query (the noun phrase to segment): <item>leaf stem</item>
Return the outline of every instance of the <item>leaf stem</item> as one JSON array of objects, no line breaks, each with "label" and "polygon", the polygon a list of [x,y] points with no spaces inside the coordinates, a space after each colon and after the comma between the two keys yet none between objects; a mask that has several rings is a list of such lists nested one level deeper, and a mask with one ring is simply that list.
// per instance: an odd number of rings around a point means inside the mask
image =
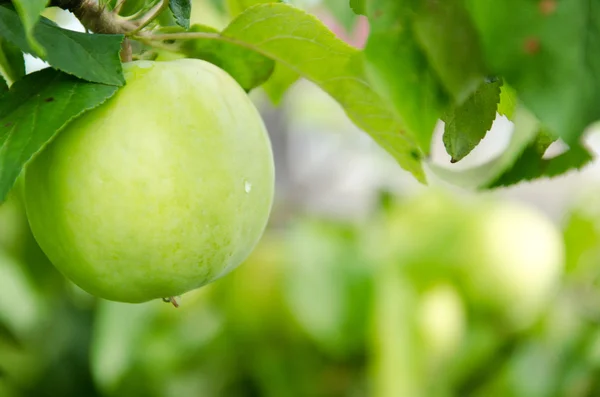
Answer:
[{"label": "leaf stem", "polygon": [[122,7],[126,1],[127,0],[120,0],[113,9],[112,11],[113,13],[118,15],[120,12],[122,8]]},{"label": "leaf stem", "polygon": [[132,36],[139,32],[147,26],[161,14],[169,5],[169,0],[163,0],[153,7],[143,18],[138,21],[139,25],[133,30],[127,33],[128,36]]}]

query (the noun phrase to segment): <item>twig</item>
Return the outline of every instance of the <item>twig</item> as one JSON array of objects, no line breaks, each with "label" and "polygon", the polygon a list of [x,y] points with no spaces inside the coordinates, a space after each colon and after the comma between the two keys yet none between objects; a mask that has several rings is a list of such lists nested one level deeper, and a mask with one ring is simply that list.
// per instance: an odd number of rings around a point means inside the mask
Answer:
[{"label": "twig", "polygon": [[120,0],[115,6],[112,11],[113,13],[118,15],[119,14],[121,10],[123,5],[125,4],[126,0]]},{"label": "twig", "polygon": [[80,21],[85,28],[95,33],[118,34],[124,34],[137,29],[138,25],[134,22],[128,21],[106,10],[104,6],[93,0],[52,0],[49,4],[72,12]]},{"label": "twig", "polygon": [[148,25],[162,13],[169,5],[169,0],[163,0],[152,8],[143,18],[138,21],[139,25],[133,30],[126,34],[132,36],[139,32]]}]

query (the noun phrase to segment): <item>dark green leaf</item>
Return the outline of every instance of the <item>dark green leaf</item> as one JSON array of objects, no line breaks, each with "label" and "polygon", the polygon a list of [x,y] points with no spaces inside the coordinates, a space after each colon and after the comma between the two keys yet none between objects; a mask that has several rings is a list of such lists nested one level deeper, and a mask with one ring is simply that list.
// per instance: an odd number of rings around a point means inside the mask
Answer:
[{"label": "dark green leaf", "polygon": [[600,2],[589,0],[544,2],[540,1],[506,0],[469,0],[469,9],[478,29],[486,60],[493,72],[504,77],[509,84],[515,88],[521,101],[549,128],[569,144],[576,142],[588,125],[600,118],[600,31]]},{"label": "dark green leaf", "polygon": [[414,21],[416,36],[425,52],[432,67],[440,78],[442,84],[446,90],[454,99],[456,103],[462,103],[481,83],[486,73],[476,31],[463,5],[463,0],[421,0]]},{"label": "dark green leaf", "polygon": [[446,114],[444,118],[445,124],[443,139],[444,144],[448,153],[452,158],[452,162],[459,161],[471,152],[485,136],[491,127],[496,117],[496,111],[500,96],[500,90],[501,82],[497,81],[492,83],[485,82],[463,103]]},{"label": "dark green leaf", "polygon": [[41,12],[45,9],[49,1],[50,0],[13,0],[12,2],[17,11],[24,26],[27,40],[30,46],[36,53],[35,55],[43,56],[45,52],[44,49],[34,37],[34,27],[39,21]]},{"label": "dark green leaf", "polygon": [[496,158],[482,165],[467,169],[459,170],[451,169],[430,163],[429,165],[432,171],[446,181],[461,187],[472,189],[483,189],[487,188],[497,180],[502,174],[511,169],[518,160],[523,152],[535,141],[540,127],[539,121],[536,118],[523,108],[518,108],[515,117],[515,128],[508,146],[504,152]]},{"label": "dark green leaf", "polygon": [[362,53],[340,40],[317,19],[301,10],[285,4],[271,3],[250,8],[243,13],[228,26],[221,35],[214,38],[234,43],[262,54],[289,68],[299,75],[312,81],[338,101],[352,121],[359,127],[371,135],[374,140],[394,156],[401,166],[423,181],[424,175],[421,166],[421,153],[412,139],[404,131],[397,118],[367,82],[364,74]]},{"label": "dark green leaf", "polygon": [[4,79],[0,79],[0,98],[5,94],[8,92],[9,88],[5,80]]},{"label": "dark green leaf", "polygon": [[391,1],[385,0],[374,0],[368,3],[368,13],[371,25],[371,31],[365,51],[368,77],[376,90],[393,105],[404,126],[419,144],[422,150],[428,154],[435,125],[450,103],[449,99],[439,81],[437,75],[430,65],[414,34],[412,1],[404,0]]},{"label": "dark green leaf", "polygon": [[188,29],[190,25],[191,7],[191,0],[170,0],[169,7],[178,25]]},{"label": "dark green leaf", "polygon": [[23,54],[18,48],[11,43],[0,37],[0,74],[4,79],[8,85],[13,83],[25,75],[25,66]]},{"label": "dark green leaf", "polygon": [[358,15],[366,15],[366,0],[349,0],[350,2],[350,6],[354,13]]},{"label": "dark green leaf", "polygon": [[557,137],[555,136],[547,130],[543,128],[541,128],[534,142],[530,145],[538,154],[540,158],[542,157],[551,144],[557,141]]},{"label": "dark green leaf", "polygon": [[565,173],[572,170],[580,169],[591,162],[593,158],[586,148],[579,144],[575,144],[567,151],[551,159],[544,159],[543,156],[548,145],[547,136],[541,134],[536,141],[529,145],[514,164],[512,168],[508,170],[489,186],[491,187],[503,187],[513,185],[524,181],[528,181],[541,178],[551,178]]},{"label": "dark green leaf", "polygon": [[49,68],[29,75],[15,83],[7,94],[0,98],[0,202],[4,200],[25,165],[71,120],[86,111],[99,105],[109,98],[117,91],[118,87],[88,82]]},{"label": "dark green leaf", "polygon": [[[46,49],[46,56],[42,58],[55,68],[89,81],[120,86],[124,84],[119,53],[123,35],[88,34],[76,32],[60,28],[47,19],[42,17],[40,22],[34,28],[36,40]],[[26,53],[34,54],[26,38],[24,29],[15,11],[5,6],[0,6],[0,35],[17,46]]]},{"label": "dark green leaf", "polygon": [[271,101],[275,105],[280,104],[286,91],[299,79],[299,74],[279,62],[277,63],[271,76],[262,86]]},{"label": "dark green leaf", "polygon": [[[264,83],[272,73],[274,68],[274,61],[254,51],[227,42],[211,40],[194,40],[184,42],[182,48],[183,53],[188,57],[202,59],[212,63],[218,66],[230,74],[247,92]],[[219,33],[216,29],[201,25],[193,25],[189,31],[198,32]]]}]

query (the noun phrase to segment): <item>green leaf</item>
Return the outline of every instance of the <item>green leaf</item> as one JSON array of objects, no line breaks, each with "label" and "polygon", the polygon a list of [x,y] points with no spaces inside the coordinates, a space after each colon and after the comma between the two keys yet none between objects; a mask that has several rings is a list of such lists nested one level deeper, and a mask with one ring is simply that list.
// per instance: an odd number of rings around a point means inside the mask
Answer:
[{"label": "green leaf", "polygon": [[545,159],[542,157],[547,147],[546,137],[542,134],[536,141],[529,145],[515,163],[512,168],[508,170],[489,186],[492,187],[504,187],[516,184],[524,181],[528,181],[541,178],[551,178],[565,173],[572,170],[578,170],[588,164],[594,159],[586,148],[579,144],[575,144],[567,151],[551,159]]},{"label": "green leaf", "polygon": [[5,94],[8,92],[9,88],[5,80],[4,79],[0,79],[0,98]]},{"label": "green leaf", "polygon": [[508,170],[510,170],[530,144],[535,141],[540,127],[540,123],[536,118],[523,108],[518,108],[515,117],[515,128],[508,146],[504,152],[496,158],[482,165],[467,169],[459,170],[451,169],[432,163],[429,164],[430,169],[437,175],[447,182],[469,189],[485,189],[491,186]]},{"label": "green leaf", "polygon": [[49,1],[50,0],[13,0],[12,2],[17,11],[24,26],[27,40],[31,48],[35,51],[35,55],[42,56],[46,53],[44,49],[34,36],[34,28],[39,21],[41,12],[45,9]]},{"label": "green leaf", "polygon": [[4,200],[25,165],[71,120],[86,111],[99,105],[109,98],[117,91],[118,87],[87,82],[49,68],[28,75],[14,84],[8,93],[0,98],[0,203]]},{"label": "green leaf", "polygon": [[354,12],[355,14],[360,15],[366,15],[366,0],[349,0],[350,2],[350,7]]},{"label": "green leaf", "polygon": [[[121,86],[124,82],[119,54],[123,35],[88,34],[62,29],[47,19],[42,17],[40,22],[35,26],[35,36],[39,43],[47,50],[47,55],[41,58],[58,69],[88,81]],[[24,29],[15,11],[5,6],[0,6],[0,36],[13,43],[24,52],[35,55],[28,43]]]},{"label": "green leaf", "polygon": [[501,88],[500,96],[500,100],[497,111],[500,115],[505,116],[508,120],[513,120],[514,113],[517,105],[517,94],[515,90],[504,81]]},{"label": "green leaf", "polygon": [[479,187],[482,188],[493,188],[510,186],[525,181],[529,181],[542,178],[550,178],[561,175],[569,171],[578,170],[590,163],[593,159],[592,155],[585,147],[578,143],[574,144],[566,151],[557,156],[547,159],[543,157],[549,146],[556,140],[555,136],[545,129],[538,127],[538,131],[535,137],[516,158],[513,164],[507,168],[494,179]]},{"label": "green leaf", "polygon": [[452,158],[451,162],[458,162],[472,151],[485,136],[491,127],[496,117],[496,111],[500,96],[500,89],[501,83],[499,80],[491,83],[485,82],[463,103],[446,114],[444,118],[445,124],[443,139],[444,144],[448,153]]},{"label": "green leaf", "polygon": [[426,54],[431,66],[435,70],[448,94],[452,96],[456,103],[462,103],[479,85],[483,80],[486,73],[476,31],[463,5],[463,0],[446,0],[442,1],[430,0],[421,0],[415,16],[414,25],[416,36]]},{"label": "green leaf", "polygon": [[487,63],[495,74],[501,75],[518,93],[519,98],[544,124],[569,144],[576,142],[588,125],[600,118],[600,12],[600,2],[590,0],[568,1],[553,1],[551,7],[543,6],[548,2],[513,0],[469,0],[469,9],[477,27]]},{"label": "green leaf", "polygon": [[270,77],[262,86],[262,87],[273,104],[278,105],[280,104],[286,91],[299,79],[298,73],[280,63],[276,63],[273,73]]},{"label": "green leaf", "polygon": [[232,17],[236,17],[247,9],[255,5],[280,2],[280,0],[226,0],[227,9],[230,16]]},{"label": "green leaf", "polygon": [[367,74],[376,91],[391,103],[400,117],[403,125],[425,153],[429,153],[433,131],[438,119],[451,103],[439,81],[437,75],[430,65],[414,34],[413,17],[415,12],[411,7],[412,1],[406,0],[389,1],[385,0],[372,0],[368,5],[368,13],[370,20],[371,30],[365,51],[367,63]]},{"label": "green leaf", "polygon": [[170,0],[169,7],[178,25],[183,27],[187,30],[190,26],[191,6],[191,0]]},{"label": "green leaf", "polygon": [[[218,66],[230,74],[247,92],[256,87],[264,83],[272,75],[275,64],[274,61],[254,51],[229,43],[221,41],[205,40],[195,40],[184,42],[181,49],[186,56],[205,60]],[[189,31],[196,32],[218,33],[218,30],[207,26],[199,25],[193,25]]]},{"label": "green leaf", "polygon": [[537,135],[535,141],[530,145],[539,156],[541,158],[549,147],[553,143],[557,141],[557,137],[555,136],[549,131],[547,129],[541,128]]},{"label": "green leaf", "polygon": [[240,14],[220,35],[208,36],[196,40],[222,40],[257,52],[270,58],[316,84],[335,99],[354,123],[369,134],[376,142],[390,153],[402,167],[410,172],[421,182],[425,179],[421,164],[421,153],[413,140],[403,130],[402,126],[394,114],[371,87],[366,80],[361,52],[340,40],[316,18],[299,9],[285,4],[272,3],[253,7]]},{"label": "green leaf", "polygon": [[9,86],[25,75],[25,66],[23,54],[18,48],[11,43],[0,37],[0,74]]}]

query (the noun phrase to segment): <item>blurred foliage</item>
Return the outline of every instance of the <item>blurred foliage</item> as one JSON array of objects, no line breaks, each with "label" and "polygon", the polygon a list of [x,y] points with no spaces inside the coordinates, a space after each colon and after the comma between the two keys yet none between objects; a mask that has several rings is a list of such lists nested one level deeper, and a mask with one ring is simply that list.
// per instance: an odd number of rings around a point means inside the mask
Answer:
[{"label": "blurred foliage", "polygon": [[591,396],[600,395],[600,315],[598,282],[600,251],[600,212],[586,201],[572,210],[564,224],[564,235],[535,209],[486,197],[460,197],[433,191],[410,200],[386,197],[367,222],[351,222],[298,214],[284,226],[270,229],[248,261],[232,274],[182,298],[179,310],[161,302],[131,305],[93,299],[67,281],[49,264],[31,236],[18,195],[0,207],[0,397],[64,396],[141,397],[194,396],[312,396]]}]

